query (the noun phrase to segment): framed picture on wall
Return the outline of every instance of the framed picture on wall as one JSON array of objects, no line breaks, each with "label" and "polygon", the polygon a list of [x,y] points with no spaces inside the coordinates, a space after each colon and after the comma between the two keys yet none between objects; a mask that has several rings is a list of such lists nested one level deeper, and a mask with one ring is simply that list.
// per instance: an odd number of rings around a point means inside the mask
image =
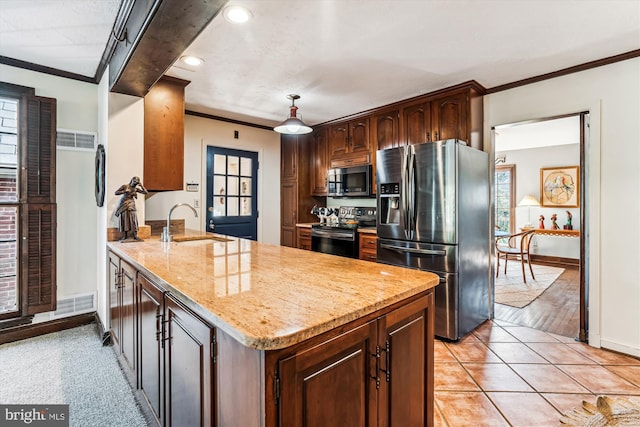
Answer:
[{"label": "framed picture on wall", "polygon": [[579,196],[580,192],[579,181],[579,166],[565,166],[567,167],[540,168],[540,188],[541,206],[546,207],[562,207],[564,208],[579,207]]}]

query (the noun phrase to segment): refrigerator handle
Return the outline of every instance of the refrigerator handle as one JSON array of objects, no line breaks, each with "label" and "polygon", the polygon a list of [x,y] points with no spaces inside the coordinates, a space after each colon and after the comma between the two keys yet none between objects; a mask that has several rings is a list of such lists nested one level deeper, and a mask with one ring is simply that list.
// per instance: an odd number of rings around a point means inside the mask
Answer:
[{"label": "refrigerator handle", "polygon": [[381,248],[393,250],[399,252],[405,252],[424,255],[433,255],[446,256],[446,251],[442,250],[421,249],[405,247],[383,243],[379,245]]},{"label": "refrigerator handle", "polygon": [[414,147],[410,146],[409,158],[408,167],[408,203],[409,207],[408,211],[410,236],[410,240],[413,240],[415,237],[415,198],[415,181],[416,177],[415,170],[415,154]]},{"label": "refrigerator handle", "polygon": [[401,182],[401,190],[402,200],[401,205],[404,224],[404,229],[405,239],[409,240],[411,239],[410,234],[409,211],[408,194],[409,194],[408,183],[409,158],[410,150],[410,146],[403,148],[403,160]]}]

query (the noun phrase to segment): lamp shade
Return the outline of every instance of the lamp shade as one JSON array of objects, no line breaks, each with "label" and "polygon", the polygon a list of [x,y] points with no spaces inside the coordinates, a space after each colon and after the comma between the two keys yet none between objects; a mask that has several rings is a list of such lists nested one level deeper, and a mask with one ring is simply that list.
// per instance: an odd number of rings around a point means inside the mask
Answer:
[{"label": "lamp shade", "polygon": [[538,200],[534,197],[531,195],[526,195],[518,204],[518,206],[539,206],[540,204]]},{"label": "lamp shade", "polygon": [[274,128],[274,131],[284,134],[306,134],[312,132],[312,128],[305,124],[301,119],[297,117],[297,113],[298,107],[295,106],[295,100],[300,98],[300,96],[292,94],[287,96],[288,98],[292,100],[292,104],[290,108],[290,114],[288,118],[284,121]]}]

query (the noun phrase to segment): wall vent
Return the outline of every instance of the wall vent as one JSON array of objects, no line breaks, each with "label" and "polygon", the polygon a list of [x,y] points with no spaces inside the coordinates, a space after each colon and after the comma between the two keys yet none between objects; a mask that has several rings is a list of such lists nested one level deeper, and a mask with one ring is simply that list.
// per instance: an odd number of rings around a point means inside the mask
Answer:
[{"label": "wall vent", "polygon": [[88,132],[64,129],[57,129],[57,133],[56,144],[58,149],[89,151],[95,151],[96,149],[97,134],[92,132]]},{"label": "wall vent", "polygon": [[52,319],[96,311],[95,304],[95,293],[91,293],[89,294],[75,295],[75,296],[63,299],[59,299],[57,302],[57,309],[53,312],[51,317]]}]

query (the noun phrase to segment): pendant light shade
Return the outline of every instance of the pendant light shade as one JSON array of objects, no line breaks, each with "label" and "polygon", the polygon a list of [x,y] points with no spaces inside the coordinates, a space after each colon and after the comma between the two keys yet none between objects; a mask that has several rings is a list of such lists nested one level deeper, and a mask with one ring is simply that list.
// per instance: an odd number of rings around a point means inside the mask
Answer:
[{"label": "pendant light shade", "polygon": [[274,128],[274,131],[284,134],[306,134],[312,132],[312,128],[305,124],[302,120],[297,117],[297,113],[298,107],[295,106],[295,100],[300,98],[300,95],[291,94],[286,97],[292,101],[290,109],[290,114],[288,118],[284,121]]}]

